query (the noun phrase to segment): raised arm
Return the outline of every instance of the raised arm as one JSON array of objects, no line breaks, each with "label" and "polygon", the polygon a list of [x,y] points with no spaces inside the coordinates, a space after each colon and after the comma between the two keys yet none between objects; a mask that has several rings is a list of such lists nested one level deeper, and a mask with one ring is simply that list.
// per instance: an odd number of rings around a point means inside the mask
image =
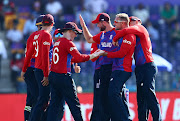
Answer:
[{"label": "raised arm", "polygon": [[95,40],[94,42],[93,37],[89,31],[81,15],[79,15],[80,20],[80,24],[83,30],[83,34],[88,43],[95,43]]}]

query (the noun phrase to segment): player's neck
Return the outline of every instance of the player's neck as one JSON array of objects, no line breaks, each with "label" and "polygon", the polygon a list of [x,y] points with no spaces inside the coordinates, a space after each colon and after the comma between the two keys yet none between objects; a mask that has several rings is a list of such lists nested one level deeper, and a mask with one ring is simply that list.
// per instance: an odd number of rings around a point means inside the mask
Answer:
[{"label": "player's neck", "polygon": [[50,33],[51,29],[51,27],[49,26],[42,26],[42,29],[40,30],[44,30]]},{"label": "player's neck", "polygon": [[69,40],[73,40],[73,38],[69,35],[71,34],[65,33],[64,32],[63,37]]},{"label": "player's neck", "polygon": [[107,25],[105,31],[107,32],[112,30],[114,28],[111,23],[110,25],[109,23],[108,27]]}]

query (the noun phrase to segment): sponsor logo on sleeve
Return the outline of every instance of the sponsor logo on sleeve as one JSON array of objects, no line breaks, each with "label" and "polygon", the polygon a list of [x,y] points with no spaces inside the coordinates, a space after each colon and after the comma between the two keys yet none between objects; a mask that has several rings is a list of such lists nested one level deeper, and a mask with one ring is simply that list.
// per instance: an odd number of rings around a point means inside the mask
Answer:
[{"label": "sponsor logo on sleeve", "polygon": [[124,42],[122,43],[126,43],[130,45],[131,45],[131,41],[127,41],[126,39],[122,41]]},{"label": "sponsor logo on sleeve", "polygon": [[74,51],[72,50],[77,49],[76,47],[72,47],[71,46],[70,51]]},{"label": "sponsor logo on sleeve", "polygon": [[42,45],[50,45],[50,43],[46,41],[42,43],[44,44]]}]

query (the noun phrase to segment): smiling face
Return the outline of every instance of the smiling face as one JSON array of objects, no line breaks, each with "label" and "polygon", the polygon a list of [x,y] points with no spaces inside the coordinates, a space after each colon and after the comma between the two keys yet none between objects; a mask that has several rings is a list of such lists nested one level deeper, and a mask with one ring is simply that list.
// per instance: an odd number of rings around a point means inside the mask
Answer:
[{"label": "smiling face", "polygon": [[120,30],[124,28],[124,24],[126,24],[126,21],[121,20],[119,17],[116,17],[113,24],[114,25],[116,30]]}]

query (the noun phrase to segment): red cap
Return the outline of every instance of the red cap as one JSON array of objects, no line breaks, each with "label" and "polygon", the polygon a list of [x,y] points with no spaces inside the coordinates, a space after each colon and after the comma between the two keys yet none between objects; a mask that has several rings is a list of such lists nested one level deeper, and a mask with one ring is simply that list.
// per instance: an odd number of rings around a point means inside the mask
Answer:
[{"label": "red cap", "polygon": [[60,32],[64,32],[66,30],[72,30],[76,32],[78,34],[82,34],[82,30],[78,28],[76,24],[73,22],[68,22],[63,26],[65,27],[61,29]]},{"label": "red cap", "polygon": [[61,30],[59,28],[54,31],[54,36],[58,34],[58,33],[63,34],[59,31]]},{"label": "red cap", "polygon": [[50,14],[46,14],[43,18],[42,23],[45,24],[54,24],[54,17]]},{"label": "red cap", "polygon": [[107,21],[107,23],[110,19],[110,16],[106,13],[102,13],[98,14],[98,15],[95,20],[92,21],[93,24],[95,24],[101,21]]},{"label": "red cap", "polygon": [[142,22],[138,17],[133,16],[129,17],[131,23],[132,20],[133,21],[138,21],[142,23]]}]

